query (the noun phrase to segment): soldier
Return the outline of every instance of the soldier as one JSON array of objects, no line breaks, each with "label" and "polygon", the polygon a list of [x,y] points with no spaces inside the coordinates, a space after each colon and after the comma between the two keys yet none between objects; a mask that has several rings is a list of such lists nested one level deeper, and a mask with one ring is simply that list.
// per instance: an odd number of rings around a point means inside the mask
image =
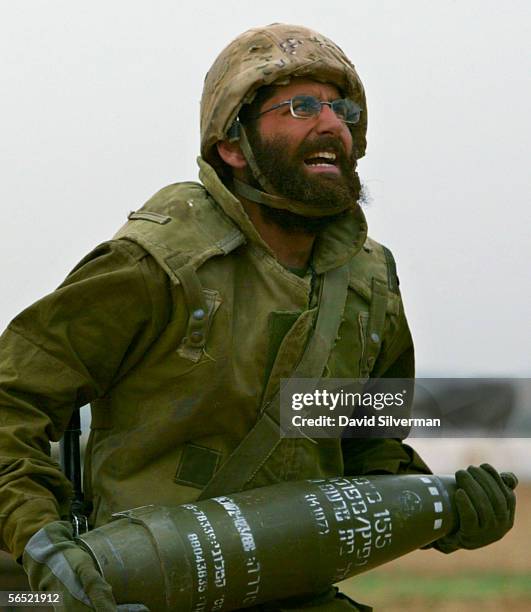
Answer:
[{"label": "soldier", "polygon": [[[411,448],[398,439],[332,440],[282,439],[261,434],[243,461],[240,446],[275,401],[280,378],[292,375],[320,317],[326,332],[312,354],[307,375],[356,378],[413,377],[413,345],[405,316],[392,256],[386,248],[367,237],[367,226],[359,203],[363,196],[356,167],[366,148],[367,109],[363,87],[354,67],[338,46],[320,34],[303,27],[275,24],[243,33],[223,50],[206,76],[201,105],[200,183],[188,182],[166,186],[137,211],[111,241],[103,243],[81,261],[58,289],[15,317],[1,339],[0,377],[1,435],[0,482],[0,543],[26,568],[32,589],[64,591],[67,610],[115,610],[111,589],[100,576],[88,554],[76,546],[68,520],[71,486],[49,455],[49,440],[59,441],[74,409],[90,402],[92,411],[91,433],[85,459],[85,486],[92,527],[106,523],[114,512],[148,503],[176,505],[213,494],[297,479],[352,474],[430,473],[428,467]],[[484,466],[457,473],[460,531],[435,543],[443,551],[481,546],[501,538],[512,525],[515,499],[494,468]],[[311,598],[269,605],[267,609],[353,610],[362,608],[332,588]]]}]

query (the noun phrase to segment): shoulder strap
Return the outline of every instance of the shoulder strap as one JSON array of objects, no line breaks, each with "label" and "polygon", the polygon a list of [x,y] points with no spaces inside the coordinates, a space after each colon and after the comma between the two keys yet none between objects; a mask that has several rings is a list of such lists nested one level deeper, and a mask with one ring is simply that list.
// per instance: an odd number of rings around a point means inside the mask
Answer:
[{"label": "shoulder strap", "polygon": [[[202,492],[199,499],[205,499],[228,493],[242,490],[247,482],[256,474],[280,442],[280,388],[272,399],[263,408],[262,416],[213,477]],[[347,296],[349,275],[348,266],[345,265],[325,273],[322,285],[316,324],[302,356],[283,392],[288,392],[293,380],[299,378],[312,378],[316,379],[321,377],[336,339],[343,315]]]},{"label": "shoulder strap", "polygon": [[382,246],[386,262],[387,269],[388,285],[389,290],[396,294],[399,294],[399,281],[397,273],[396,264],[395,260],[391,251],[383,245]]},{"label": "shoulder strap", "polygon": [[380,279],[373,277],[372,282],[372,296],[369,309],[369,317],[366,331],[365,344],[365,357],[363,360],[364,365],[360,374],[360,378],[368,378],[376,361],[383,338],[388,299],[388,289],[386,283]]},{"label": "shoulder strap", "polygon": [[[114,236],[138,244],[151,255],[168,276],[173,284],[181,285],[188,310],[188,322],[185,335],[178,349],[179,355],[193,362],[199,361],[203,353],[212,315],[215,308],[215,299],[207,301],[204,294],[214,293],[202,288],[197,271],[211,257],[224,256],[245,243],[245,236],[230,220],[221,215],[212,207],[203,188],[197,185],[180,184],[168,187],[157,194],[141,210],[128,214],[129,222]],[[157,210],[170,211],[174,215],[163,214]]]}]

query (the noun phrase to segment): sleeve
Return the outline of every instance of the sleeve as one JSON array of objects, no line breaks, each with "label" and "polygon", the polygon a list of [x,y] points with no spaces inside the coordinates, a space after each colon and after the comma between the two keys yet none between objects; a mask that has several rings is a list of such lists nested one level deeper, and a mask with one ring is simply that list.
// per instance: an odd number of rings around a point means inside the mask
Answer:
[{"label": "sleeve", "polygon": [[[392,474],[408,474],[431,473],[431,471],[415,450],[398,438],[344,438],[342,442],[345,475]],[[386,332],[380,353],[371,374],[371,378],[401,378],[410,379],[412,390],[415,373],[414,348],[411,335],[404,311],[402,299],[400,299],[398,315],[388,317]]]},{"label": "sleeve", "polygon": [[131,242],[121,240],[104,243],[81,261],[58,289],[26,309],[12,321],[0,339],[0,547],[10,551],[18,559],[29,537],[47,523],[66,516],[71,495],[70,485],[50,455],[50,442],[60,439],[73,410],[104,394],[116,378],[132,367],[142,356],[166,325],[171,310],[171,294],[167,276],[143,249]]}]

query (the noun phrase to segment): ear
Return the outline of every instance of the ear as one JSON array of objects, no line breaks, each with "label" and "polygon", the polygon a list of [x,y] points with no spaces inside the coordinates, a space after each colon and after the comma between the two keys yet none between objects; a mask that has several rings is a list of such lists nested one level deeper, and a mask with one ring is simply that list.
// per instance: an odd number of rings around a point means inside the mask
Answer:
[{"label": "ear", "polygon": [[247,166],[246,160],[237,141],[231,142],[226,140],[216,142],[216,145],[219,155],[224,162],[230,166],[237,169],[241,169]]}]

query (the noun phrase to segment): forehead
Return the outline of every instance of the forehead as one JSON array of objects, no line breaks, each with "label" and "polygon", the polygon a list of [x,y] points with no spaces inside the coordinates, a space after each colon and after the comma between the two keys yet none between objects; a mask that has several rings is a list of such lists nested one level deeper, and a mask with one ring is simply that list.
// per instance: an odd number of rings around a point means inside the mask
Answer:
[{"label": "forehead", "polygon": [[341,92],[335,85],[328,83],[324,83],[307,78],[298,77],[291,80],[289,84],[281,86],[276,86],[276,91],[274,95],[267,100],[267,104],[274,104],[291,98],[296,95],[306,94],[314,96],[321,100],[333,100],[341,97]]}]

